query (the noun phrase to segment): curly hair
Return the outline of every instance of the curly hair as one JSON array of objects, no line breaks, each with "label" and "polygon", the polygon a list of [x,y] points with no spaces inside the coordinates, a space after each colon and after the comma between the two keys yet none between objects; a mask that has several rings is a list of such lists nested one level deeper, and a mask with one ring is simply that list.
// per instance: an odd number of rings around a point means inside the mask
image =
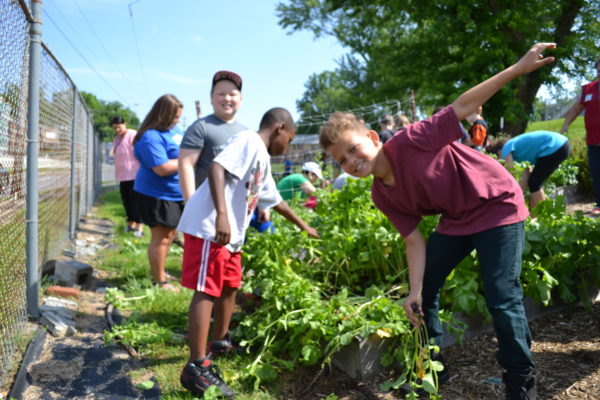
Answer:
[{"label": "curly hair", "polygon": [[327,151],[327,148],[336,143],[340,135],[350,130],[357,131],[368,131],[368,128],[353,114],[340,112],[336,112],[331,115],[328,121],[321,128],[319,136],[319,142],[321,147]]}]

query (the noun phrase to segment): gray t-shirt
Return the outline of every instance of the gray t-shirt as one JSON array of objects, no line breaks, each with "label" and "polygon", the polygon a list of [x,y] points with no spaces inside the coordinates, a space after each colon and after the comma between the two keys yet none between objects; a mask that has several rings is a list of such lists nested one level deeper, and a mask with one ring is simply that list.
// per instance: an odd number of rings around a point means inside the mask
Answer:
[{"label": "gray t-shirt", "polygon": [[203,118],[196,120],[186,131],[180,145],[181,149],[202,149],[195,167],[195,177],[196,189],[200,186],[207,177],[208,173],[208,169],[213,160],[222,150],[231,137],[238,133],[247,129],[245,126],[237,122],[229,123],[223,121],[213,114],[211,114]]}]

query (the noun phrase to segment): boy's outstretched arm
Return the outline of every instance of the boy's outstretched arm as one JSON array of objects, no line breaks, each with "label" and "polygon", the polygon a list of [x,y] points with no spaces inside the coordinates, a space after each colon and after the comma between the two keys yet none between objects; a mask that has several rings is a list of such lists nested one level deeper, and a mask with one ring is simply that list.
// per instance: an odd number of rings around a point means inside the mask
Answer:
[{"label": "boy's outstretched arm", "polygon": [[227,208],[225,198],[225,169],[219,163],[214,162],[210,165],[208,177],[211,194],[216,212],[215,229],[216,227],[215,241],[221,245],[229,244],[231,231],[228,219]]},{"label": "boy's outstretched arm", "polygon": [[307,231],[308,235],[315,238],[320,238],[316,230],[308,225],[307,223],[294,213],[294,212],[284,200],[283,200],[273,208],[276,211],[289,221],[293,223],[301,229]]},{"label": "boy's outstretched arm", "polygon": [[479,106],[483,104],[505,85],[514,79],[537,69],[554,61],[555,57],[548,57],[544,58],[542,54],[545,49],[556,49],[556,43],[537,43],[516,63],[490,78],[465,92],[460,96],[451,104],[459,120],[464,119],[471,114],[476,111]]}]

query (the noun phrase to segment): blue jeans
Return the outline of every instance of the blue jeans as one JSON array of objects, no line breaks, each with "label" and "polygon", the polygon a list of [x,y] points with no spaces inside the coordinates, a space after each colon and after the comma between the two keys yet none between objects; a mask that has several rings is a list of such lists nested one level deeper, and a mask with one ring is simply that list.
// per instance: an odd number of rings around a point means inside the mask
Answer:
[{"label": "blue jeans", "polygon": [[492,317],[498,341],[498,350],[496,357],[501,366],[509,372],[528,375],[535,368],[530,354],[531,336],[522,300],[523,294],[519,280],[524,240],[524,222],[497,227],[476,234],[460,236],[450,236],[434,232],[430,237],[427,245],[426,264],[422,292],[425,320],[430,338],[434,338],[439,345],[443,331],[438,315],[439,307],[439,293],[448,275],[473,249],[477,250],[481,273],[483,280],[486,305]]},{"label": "blue jeans", "polygon": [[595,146],[588,146],[588,158],[589,166],[594,188],[596,201],[596,207],[600,207],[600,144]]}]

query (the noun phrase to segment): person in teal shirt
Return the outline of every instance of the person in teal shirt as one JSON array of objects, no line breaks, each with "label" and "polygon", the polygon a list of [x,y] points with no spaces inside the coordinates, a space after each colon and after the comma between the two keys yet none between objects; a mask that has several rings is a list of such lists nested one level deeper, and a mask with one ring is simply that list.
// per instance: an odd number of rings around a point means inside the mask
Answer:
[{"label": "person in teal shirt", "polygon": [[528,185],[530,193],[530,207],[534,208],[542,201],[546,198],[542,185],[547,178],[557,169],[561,162],[567,158],[570,152],[570,146],[568,138],[560,133],[540,130],[521,134],[505,142],[499,142],[494,146],[499,158],[504,159],[507,167],[511,168],[514,161],[520,162],[527,161],[534,165],[533,170],[526,168],[521,179],[521,186],[524,191]]}]

